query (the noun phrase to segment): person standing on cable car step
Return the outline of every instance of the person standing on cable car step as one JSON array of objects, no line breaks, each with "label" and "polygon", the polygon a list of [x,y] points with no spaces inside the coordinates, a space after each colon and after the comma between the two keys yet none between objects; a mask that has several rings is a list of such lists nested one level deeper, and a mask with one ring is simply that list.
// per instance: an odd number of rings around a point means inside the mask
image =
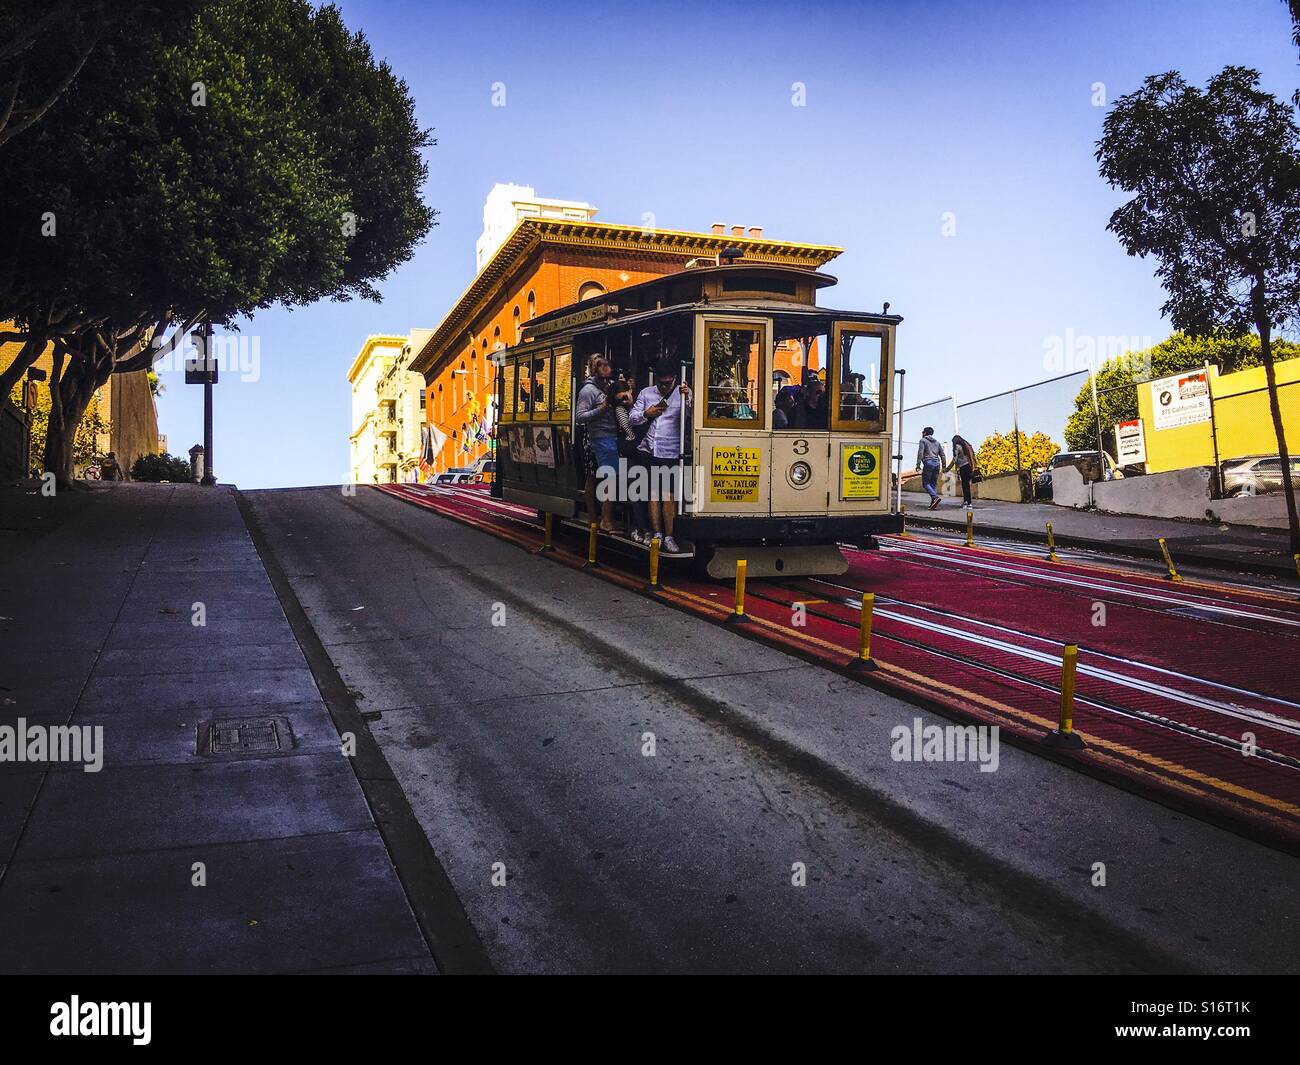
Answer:
[{"label": "person standing on cable car step", "polygon": [[934,428],[926,426],[919,444],[917,458],[917,468],[921,471],[923,488],[931,496],[930,510],[936,510],[940,504],[940,497],[937,487],[939,473],[947,463],[945,453],[941,443],[934,438]]},{"label": "person standing on cable car step", "polygon": [[958,434],[953,436],[952,441],[953,454],[951,468],[955,469],[960,478],[964,505],[968,508],[972,506],[972,498],[971,487],[973,474],[976,468],[976,454],[971,444],[965,438]]},{"label": "person standing on cable car step", "polygon": [[678,364],[670,359],[662,359],[655,367],[655,383],[640,392],[629,416],[631,426],[649,425],[639,449],[648,455],[653,477],[651,500],[649,506],[651,523],[655,537],[662,537],[662,549],[669,554],[679,553],[680,549],[672,534],[675,503],[671,486],[661,484],[672,476],[669,471],[680,463],[682,419],[684,411],[689,422],[691,391],[685,383],[677,384]]},{"label": "person standing on cable car step", "polygon": [[[578,395],[575,412],[575,422],[585,430],[583,450],[586,472],[585,491],[588,521],[596,520],[595,490],[598,473],[603,468],[608,468],[607,476],[617,476],[618,463],[617,424],[606,395],[613,370],[611,363],[602,356],[593,356],[588,365],[589,375]],[[617,532],[612,520],[613,499],[601,502],[599,513],[600,530],[609,533]]]}]

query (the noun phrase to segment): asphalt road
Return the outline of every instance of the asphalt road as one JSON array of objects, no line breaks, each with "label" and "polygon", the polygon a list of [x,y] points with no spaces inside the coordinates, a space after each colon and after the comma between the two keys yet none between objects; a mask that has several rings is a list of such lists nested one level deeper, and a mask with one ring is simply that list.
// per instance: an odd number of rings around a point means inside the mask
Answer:
[{"label": "asphalt road", "polygon": [[[246,493],[271,550],[390,764],[496,969],[503,971],[990,972],[1274,971],[1297,966],[1297,861],[1004,745],[998,773],[980,773],[974,765],[903,766],[888,759],[888,729],[926,713],[838,676],[370,489],[321,488]],[[1094,884],[1096,862],[1107,865],[1109,886]]]}]

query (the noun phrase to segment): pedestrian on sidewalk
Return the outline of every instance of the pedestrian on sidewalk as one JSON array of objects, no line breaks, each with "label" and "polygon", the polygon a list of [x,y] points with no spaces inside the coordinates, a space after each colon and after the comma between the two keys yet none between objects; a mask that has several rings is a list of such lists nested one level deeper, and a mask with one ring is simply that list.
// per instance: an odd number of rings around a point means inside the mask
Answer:
[{"label": "pedestrian on sidewalk", "polygon": [[917,458],[917,468],[921,470],[923,488],[931,496],[930,510],[936,510],[940,504],[940,497],[937,487],[939,473],[947,463],[945,453],[941,443],[934,438],[934,428],[926,426],[923,430],[922,437],[919,444]]},{"label": "pedestrian on sidewalk", "polygon": [[959,476],[962,490],[964,505],[968,508],[972,506],[972,495],[971,490],[972,478],[977,468],[976,454],[971,444],[962,436],[955,434],[952,439],[953,458],[950,468],[955,469]]}]

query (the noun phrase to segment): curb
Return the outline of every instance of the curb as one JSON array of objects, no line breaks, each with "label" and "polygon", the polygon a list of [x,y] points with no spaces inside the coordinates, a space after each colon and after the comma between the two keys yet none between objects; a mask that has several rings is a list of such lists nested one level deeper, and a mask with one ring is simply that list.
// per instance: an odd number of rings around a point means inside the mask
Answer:
[{"label": "curb", "polygon": [[[1232,570],[1276,577],[1286,577],[1295,574],[1290,559],[1281,558],[1275,563],[1190,552],[1178,549],[1175,556],[1179,563],[1218,569]],[[1127,540],[1104,540],[1054,533],[1054,539],[1058,547],[1062,546],[1104,551],[1110,554],[1163,561],[1159,548],[1146,548]],[[1006,539],[1046,546],[1046,536],[1033,531],[1010,527],[981,525],[977,522],[976,529]],[[945,531],[964,532],[965,524],[919,517],[908,514],[908,527],[941,529]]]}]

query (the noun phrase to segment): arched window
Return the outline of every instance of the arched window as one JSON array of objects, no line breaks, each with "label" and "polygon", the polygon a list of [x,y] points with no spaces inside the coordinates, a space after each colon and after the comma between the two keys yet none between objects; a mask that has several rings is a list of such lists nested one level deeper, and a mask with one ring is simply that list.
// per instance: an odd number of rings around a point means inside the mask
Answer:
[{"label": "arched window", "polygon": [[513,309],[513,321],[515,333],[515,340],[517,344],[521,339],[521,332],[520,309],[517,304]]},{"label": "arched window", "polygon": [[605,293],[606,289],[600,283],[593,281],[586,281],[579,286],[577,297],[577,301],[579,302]]},{"label": "arched window", "polygon": [[529,291],[527,296],[528,316],[529,321],[530,320],[536,317],[536,303],[534,291]]}]

